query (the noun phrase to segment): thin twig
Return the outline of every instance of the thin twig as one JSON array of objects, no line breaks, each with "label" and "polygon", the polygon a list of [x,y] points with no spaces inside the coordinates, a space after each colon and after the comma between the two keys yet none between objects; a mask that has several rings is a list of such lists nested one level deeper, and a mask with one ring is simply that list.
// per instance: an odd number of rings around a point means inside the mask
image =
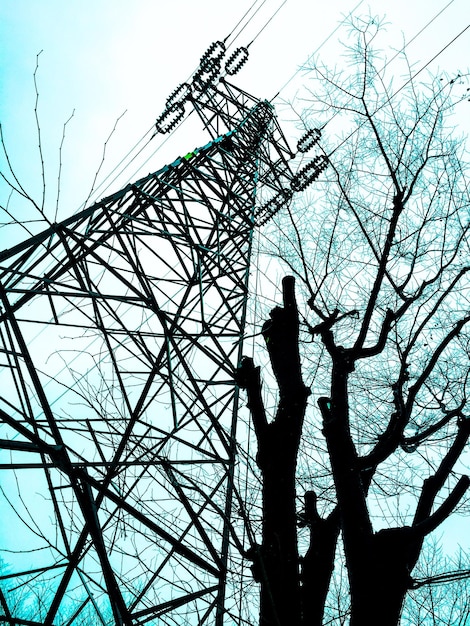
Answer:
[{"label": "thin twig", "polygon": [[63,126],[63,131],[61,143],[59,149],[59,165],[58,176],[57,189],[56,206],[54,218],[54,222],[56,222],[58,213],[60,192],[60,188],[62,167],[62,149],[64,144],[66,132],[66,128],[68,124],[74,116],[75,110],[74,108],[71,115],[66,121]]},{"label": "thin twig", "polygon": [[42,181],[43,185],[42,197],[42,201],[39,210],[44,217],[45,198],[46,190],[45,167],[42,148],[41,128],[40,127],[38,112],[39,94],[37,83],[37,74],[39,66],[39,57],[43,50],[41,50],[36,57],[36,64],[33,76],[35,91],[36,95],[35,106],[34,112],[35,112],[36,127],[37,131],[38,143],[39,154],[41,163]]},{"label": "thin twig", "polygon": [[114,133],[116,129],[119,122],[128,110],[126,109],[116,120],[114,124],[113,128],[111,132],[104,143],[103,148],[102,158],[94,177],[92,185],[89,193],[84,204],[86,207],[94,190],[96,182],[100,172],[105,160],[107,145]]},{"label": "thin twig", "polygon": [[15,173],[11,163],[8,151],[5,142],[3,132],[3,128],[0,122],[0,141],[5,157],[10,172],[16,184],[16,186],[11,182],[3,172],[0,172],[0,177],[6,182],[9,187],[21,196],[32,203],[34,207],[39,210],[39,206],[37,204],[33,199],[26,191],[21,184]]}]

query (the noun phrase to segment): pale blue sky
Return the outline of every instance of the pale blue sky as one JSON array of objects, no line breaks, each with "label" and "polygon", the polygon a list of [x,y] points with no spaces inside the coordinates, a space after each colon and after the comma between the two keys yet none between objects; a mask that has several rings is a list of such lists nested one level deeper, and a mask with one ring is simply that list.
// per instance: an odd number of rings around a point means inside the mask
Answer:
[{"label": "pale blue sky", "polygon": [[[59,219],[75,211],[86,198],[101,157],[104,143],[118,117],[127,110],[108,146],[103,175],[112,169],[126,153],[152,126],[170,92],[195,69],[202,53],[212,41],[226,37],[250,8],[253,18],[236,40],[235,45],[246,45],[253,40],[280,6],[279,11],[251,46],[249,62],[236,78],[237,84],[260,98],[271,99],[292,76],[309,55],[330,35],[343,16],[359,5],[358,12],[386,13],[391,23],[390,42],[398,48],[402,45],[401,30],[409,41],[432,17],[445,10],[409,47],[410,59],[420,67],[435,55],[470,22],[469,0],[397,0],[393,2],[348,0],[320,3],[303,0],[242,0],[222,3],[217,0],[181,0],[177,2],[148,0],[3,0],[0,7],[0,87],[0,119],[15,167],[21,179],[35,197],[41,192],[40,168],[35,128],[33,75],[37,53],[42,50],[37,78],[40,92],[39,111],[48,182],[48,214],[52,219],[55,207],[59,148],[64,123],[75,109],[74,117],[68,125],[64,149]],[[194,148],[192,136],[180,129],[178,143],[150,156],[158,146],[156,140],[126,174],[131,179],[138,174],[139,166],[148,159],[139,175],[157,169],[184,150]],[[470,29],[433,64],[451,72],[464,69],[468,64]],[[334,34],[320,51],[331,62],[335,61],[338,34]],[[299,74],[280,95],[292,98],[302,82]],[[107,195],[116,189],[115,185],[102,192]]]}]

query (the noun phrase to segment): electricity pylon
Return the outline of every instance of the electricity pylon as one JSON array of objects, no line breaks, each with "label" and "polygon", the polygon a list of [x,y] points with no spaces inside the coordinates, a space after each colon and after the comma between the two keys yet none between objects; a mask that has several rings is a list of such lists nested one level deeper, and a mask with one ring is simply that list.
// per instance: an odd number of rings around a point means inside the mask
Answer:
[{"label": "electricity pylon", "polygon": [[[226,624],[236,622],[236,601],[227,599],[226,585],[235,585],[239,569],[237,554],[245,550],[232,517],[237,445],[238,392],[233,375],[240,358],[246,317],[252,231],[285,205],[311,174],[294,178],[287,163],[291,155],[269,103],[256,100],[220,77],[225,49],[220,41],[207,50],[192,81],[174,91],[157,123],[157,132],[169,132],[184,116],[189,104],[203,121],[211,141],[148,176],[0,254],[1,459],[4,519],[12,520],[1,543],[21,552],[4,575],[0,600],[3,624],[58,624]],[[225,75],[233,74],[246,59],[244,47],[232,54],[225,64]],[[29,597],[18,609],[10,599],[24,589]]]}]

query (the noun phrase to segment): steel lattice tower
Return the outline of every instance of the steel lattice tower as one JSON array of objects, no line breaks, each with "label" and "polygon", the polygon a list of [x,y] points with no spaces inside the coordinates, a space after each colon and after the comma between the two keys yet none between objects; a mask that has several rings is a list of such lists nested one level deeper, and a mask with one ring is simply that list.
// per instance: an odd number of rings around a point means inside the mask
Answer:
[{"label": "steel lattice tower", "polygon": [[[237,568],[231,565],[233,543],[238,541],[231,519],[239,395],[232,375],[241,355],[247,303],[252,230],[286,204],[304,179],[293,179],[287,162],[291,155],[274,117],[270,103],[258,101],[219,77],[222,44],[214,44],[203,58],[192,83],[175,90],[157,124],[157,130],[168,131],[184,116],[184,106],[191,104],[210,134],[211,142],[0,255],[1,423],[3,505],[16,511],[18,525],[7,532],[14,550],[21,544],[26,551],[3,577],[3,588],[44,589],[41,613],[27,619],[16,611],[5,591],[0,594],[3,624],[78,624],[86,614],[89,624],[216,624],[235,623],[225,599],[226,582]],[[237,69],[245,49],[227,61],[226,68]]]}]

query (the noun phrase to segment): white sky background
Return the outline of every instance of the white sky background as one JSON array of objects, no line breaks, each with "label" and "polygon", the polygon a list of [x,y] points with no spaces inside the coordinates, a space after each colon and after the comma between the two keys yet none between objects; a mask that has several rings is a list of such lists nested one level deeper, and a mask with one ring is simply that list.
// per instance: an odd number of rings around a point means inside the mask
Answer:
[{"label": "white sky background", "polygon": [[[195,70],[202,54],[211,43],[241,29],[249,17],[253,18],[236,39],[232,48],[248,44],[256,38],[250,49],[250,60],[232,82],[260,98],[270,100],[292,77],[313,51],[318,50],[331,63],[338,62],[338,36],[344,37],[344,30],[332,32],[350,11],[386,16],[390,23],[390,43],[398,49],[403,45],[402,34],[408,42],[439,12],[446,9],[408,48],[410,59],[419,68],[430,60],[470,22],[470,3],[466,0],[371,0],[336,0],[321,3],[308,0],[240,0],[233,2],[213,0],[2,0],[0,7],[0,120],[16,173],[29,192],[39,201],[42,190],[34,115],[35,95],[33,77],[37,53],[41,51],[37,76],[39,95],[38,115],[40,120],[47,184],[46,206],[49,219],[55,219],[59,154],[64,122],[76,111],[67,128],[62,154],[61,197],[57,219],[62,219],[76,211],[87,198],[103,152],[103,146],[118,117],[126,110],[107,146],[106,159],[98,181],[102,180],[152,127],[171,91]],[[93,199],[97,200],[115,191],[128,182],[157,169],[201,143],[182,125],[164,147],[153,154],[165,137],[158,135],[121,178],[109,187],[103,186]],[[463,71],[469,64],[470,28],[430,68],[434,70]],[[26,235],[24,231],[5,229],[0,232],[0,247],[8,247]],[[304,77],[299,73],[280,93],[283,98],[293,98]],[[5,189],[0,194],[0,202],[5,204],[7,195]],[[236,25],[248,10],[248,16],[237,29]],[[256,37],[280,6],[279,11],[261,33]],[[18,220],[26,218],[16,206]]]},{"label": "white sky background", "polygon": [[[111,171],[152,126],[160,113],[169,94],[195,70],[202,54],[212,42],[226,37],[253,4],[251,0],[0,0],[0,119],[14,168],[23,185],[38,200],[41,194],[41,169],[34,115],[35,97],[33,77],[37,53],[42,50],[37,78],[40,95],[38,111],[42,135],[47,183],[47,216],[55,219],[59,154],[64,122],[76,111],[68,126],[62,155],[63,167],[58,220],[63,219],[76,211],[86,199],[103,152],[103,145],[119,116],[126,111],[108,145],[102,178]],[[468,0],[380,0],[332,0],[320,3],[309,0],[288,0],[250,48],[250,60],[232,82],[261,99],[271,99],[291,78],[312,52],[316,51],[325,39],[330,39],[318,52],[330,63],[340,63],[337,41],[343,30],[331,35],[340,20],[360,3],[357,13],[387,14],[390,23],[390,44],[400,49],[403,43],[401,33],[408,42],[441,10],[448,7],[408,48],[409,57],[418,69],[428,62],[470,23],[470,4]],[[157,169],[200,144],[194,135],[186,133],[184,124],[177,129],[174,140],[151,156],[164,139],[158,135],[120,180],[97,195],[96,200],[117,190],[123,184]],[[470,64],[470,28],[430,66],[431,71],[464,72]],[[235,47],[249,44],[284,1],[258,0],[253,9],[261,8],[235,42]],[[9,247],[25,235],[18,230],[2,229],[0,233],[0,248]],[[300,72],[280,94],[285,99],[293,98],[303,81]],[[469,131],[470,103],[455,117],[460,130]],[[5,203],[8,193],[0,185],[0,203]]]}]

